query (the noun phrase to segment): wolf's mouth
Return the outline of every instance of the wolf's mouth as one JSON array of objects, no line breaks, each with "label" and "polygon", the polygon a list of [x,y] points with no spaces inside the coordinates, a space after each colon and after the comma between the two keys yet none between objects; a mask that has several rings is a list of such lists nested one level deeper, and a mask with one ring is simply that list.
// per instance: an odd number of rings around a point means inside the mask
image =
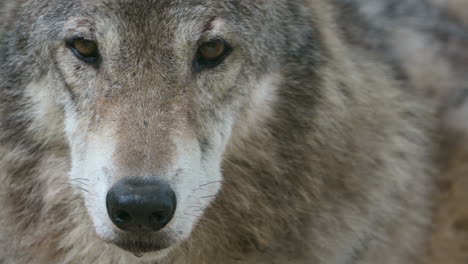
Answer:
[{"label": "wolf's mouth", "polygon": [[169,243],[165,241],[155,241],[135,240],[119,240],[110,242],[114,244],[118,247],[124,250],[132,253],[137,256],[141,256],[145,253],[154,252],[160,251],[168,248],[172,246],[172,243]]},{"label": "wolf's mouth", "polygon": [[178,241],[175,236],[170,232],[165,231],[157,233],[121,233],[116,236],[112,239],[104,239],[105,242],[112,244],[118,247],[123,250],[130,252],[137,256],[140,256],[146,253],[157,253],[161,251],[167,250],[178,243]]}]

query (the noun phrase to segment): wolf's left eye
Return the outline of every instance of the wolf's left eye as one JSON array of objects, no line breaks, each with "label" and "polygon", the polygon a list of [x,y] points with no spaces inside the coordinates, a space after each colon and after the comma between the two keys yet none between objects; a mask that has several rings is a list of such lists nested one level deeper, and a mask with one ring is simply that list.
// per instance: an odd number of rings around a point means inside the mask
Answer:
[{"label": "wolf's left eye", "polygon": [[99,52],[97,43],[93,41],[84,39],[82,38],[76,38],[68,42],[67,45],[76,56],[80,59],[85,61],[86,62],[91,63],[95,63],[98,61],[99,57]]},{"label": "wolf's left eye", "polygon": [[212,68],[218,65],[228,56],[232,49],[225,41],[220,39],[216,39],[205,43],[199,46],[197,53],[196,60],[197,67],[201,69],[206,68]]}]

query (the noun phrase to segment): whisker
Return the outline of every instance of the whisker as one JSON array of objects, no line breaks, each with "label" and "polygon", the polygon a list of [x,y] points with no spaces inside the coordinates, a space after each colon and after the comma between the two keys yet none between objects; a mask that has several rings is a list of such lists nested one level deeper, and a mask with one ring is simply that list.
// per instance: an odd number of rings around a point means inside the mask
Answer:
[{"label": "whisker", "polygon": [[[196,227],[200,227],[206,229],[204,228],[208,229],[208,227],[202,223],[201,223],[198,221],[193,224],[195,228]],[[179,216],[179,218],[184,219],[186,219],[190,221],[193,221],[193,218],[192,220],[193,216],[192,218],[183,216]]]},{"label": "whisker", "polygon": [[89,193],[90,193],[89,190],[88,190],[85,188],[81,186],[75,185],[69,182],[65,182],[61,183],[57,183],[60,185],[68,185],[68,187],[71,187],[76,189],[79,190]]},{"label": "whisker", "polygon": [[86,178],[82,178],[78,177],[79,178],[72,178],[78,180],[88,181],[90,180]]},{"label": "whisker", "polygon": [[83,179],[77,178],[76,179],[72,179],[69,181],[73,181],[78,183],[81,184],[88,186],[88,184],[84,182],[83,183]]},{"label": "whisker", "polygon": [[68,217],[72,217],[81,215],[88,214],[88,212],[80,212],[82,213],[77,213],[69,215],[68,216]]},{"label": "whisker", "polygon": [[245,175],[248,176],[250,175],[242,168],[242,167],[227,159],[222,159],[227,162],[236,168]]},{"label": "whisker", "polygon": [[203,184],[198,187],[204,187],[208,185],[210,185],[216,183],[220,183],[224,180],[220,180],[218,181],[214,181]]},{"label": "whisker", "polygon": [[187,215],[193,216],[201,220],[204,220],[209,222],[215,225],[217,225],[217,223],[209,219],[195,215],[187,213],[183,213]]},{"label": "whisker", "polygon": [[193,192],[200,191],[205,191],[210,192],[213,190],[210,190],[202,188],[197,188],[192,190]]},{"label": "whisker", "polygon": [[204,196],[200,197],[200,199],[211,198],[212,197],[216,197],[216,195],[212,195],[208,196]]}]

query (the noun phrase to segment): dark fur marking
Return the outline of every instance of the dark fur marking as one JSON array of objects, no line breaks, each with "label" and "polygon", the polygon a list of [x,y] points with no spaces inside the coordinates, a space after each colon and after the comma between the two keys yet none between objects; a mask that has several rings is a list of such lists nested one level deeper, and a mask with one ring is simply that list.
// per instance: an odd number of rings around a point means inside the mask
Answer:
[{"label": "dark fur marking", "polygon": [[199,142],[201,152],[204,153],[211,148],[211,143],[208,138],[204,137],[200,137],[202,138],[199,138],[198,142]]},{"label": "dark fur marking", "polygon": [[65,87],[70,96],[71,101],[76,105],[77,100],[77,96],[76,94],[71,87],[66,81],[65,75],[59,66],[58,63],[56,56],[54,56],[54,66],[55,70],[58,74],[58,75]]}]

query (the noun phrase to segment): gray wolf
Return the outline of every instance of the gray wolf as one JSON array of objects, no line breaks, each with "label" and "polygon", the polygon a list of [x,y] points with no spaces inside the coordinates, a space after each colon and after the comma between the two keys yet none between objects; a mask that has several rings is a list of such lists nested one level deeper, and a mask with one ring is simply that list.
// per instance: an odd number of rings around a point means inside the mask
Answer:
[{"label": "gray wolf", "polygon": [[[397,1],[383,0],[363,1],[273,0],[265,1],[95,0],[2,1],[0,60],[0,263],[279,263],[283,264],[322,263],[415,263],[424,250],[431,216],[435,111],[420,89],[434,72],[450,75],[450,58],[435,48],[425,49],[427,61],[420,61],[421,45],[434,36],[435,28],[421,29],[421,23],[398,24],[436,7],[424,1]],[[436,66],[443,70],[431,71],[429,59],[447,61]],[[449,18],[434,16],[434,20],[451,23]]]}]

